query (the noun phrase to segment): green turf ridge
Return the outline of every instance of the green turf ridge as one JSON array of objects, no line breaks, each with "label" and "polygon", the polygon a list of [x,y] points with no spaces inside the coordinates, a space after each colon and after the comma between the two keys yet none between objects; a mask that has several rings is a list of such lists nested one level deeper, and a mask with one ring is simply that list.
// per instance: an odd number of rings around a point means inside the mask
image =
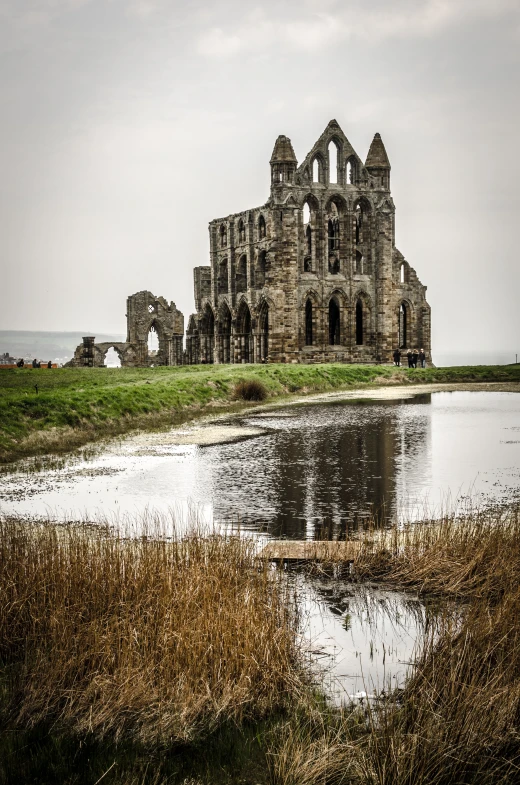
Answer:
[{"label": "green turf ridge", "polygon": [[269,364],[265,365],[240,365],[190,366],[134,369],[109,368],[15,369],[0,371],[0,462],[8,462],[24,456],[66,451],[108,435],[117,435],[133,429],[182,422],[210,412],[214,407],[229,408],[236,407],[232,392],[239,379],[259,379],[266,386],[270,398],[384,384],[496,382],[520,382],[520,365],[504,366],[470,366],[411,370],[386,366],[335,364],[304,365]]}]

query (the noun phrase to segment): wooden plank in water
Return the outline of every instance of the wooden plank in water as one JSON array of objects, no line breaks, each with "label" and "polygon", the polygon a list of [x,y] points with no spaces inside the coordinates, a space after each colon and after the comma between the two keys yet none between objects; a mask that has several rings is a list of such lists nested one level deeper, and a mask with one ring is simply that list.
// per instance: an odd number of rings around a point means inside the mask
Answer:
[{"label": "wooden plank in water", "polygon": [[353,562],[361,549],[361,542],[355,541],[316,541],[274,540],[267,543],[259,554],[261,558],[272,561],[338,561]]}]

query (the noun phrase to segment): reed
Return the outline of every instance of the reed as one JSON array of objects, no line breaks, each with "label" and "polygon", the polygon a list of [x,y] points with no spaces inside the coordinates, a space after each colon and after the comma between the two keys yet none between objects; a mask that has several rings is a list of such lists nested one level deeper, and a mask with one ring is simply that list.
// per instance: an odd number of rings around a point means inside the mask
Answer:
[{"label": "reed", "polygon": [[416,663],[404,690],[358,707],[336,712],[329,721],[303,723],[297,718],[285,724],[285,733],[278,747],[272,749],[271,768],[273,785],[344,783],[359,785],[514,785],[520,780],[520,527],[518,506],[503,511],[473,512],[459,519],[449,516],[439,521],[367,535],[355,567],[355,578],[376,580],[438,597],[417,648]]},{"label": "reed", "polygon": [[[373,579],[437,597],[417,649],[416,664],[404,689],[365,704],[334,710],[309,691],[298,652],[298,615],[283,574],[256,560],[253,542],[234,535],[214,535],[195,530],[184,536],[151,527],[141,536],[120,535],[108,526],[52,525],[4,519],[0,521],[0,720],[9,733],[0,734],[0,781],[36,781],[20,774],[28,764],[23,749],[36,749],[28,734],[51,728],[52,755],[61,750],[60,777],[37,772],[39,782],[67,781],[124,783],[257,783],[285,785],[517,785],[520,769],[520,526],[518,507],[490,512],[475,511],[459,519],[447,515],[440,521],[367,534],[352,572],[354,580]],[[70,739],[80,740],[72,756],[98,772],[89,779],[70,774]],[[11,779],[2,780],[2,749],[11,754]]]},{"label": "reed", "polygon": [[399,702],[371,709],[368,734],[359,747],[358,759],[363,783],[382,785],[473,783],[481,785],[512,785],[518,781],[520,762],[520,632],[518,628],[520,603],[518,591],[502,598],[492,609],[483,599],[476,600],[460,615],[446,614],[424,644],[414,673]]},{"label": "reed", "polygon": [[495,602],[516,589],[520,582],[520,506],[516,504],[502,509],[474,510],[462,516],[446,514],[439,519],[403,526],[395,526],[390,530],[370,533],[364,537],[361,550],[355,564],[355,574],[360,580],[375,579],[426,594]]},{"label": "reed", "polygon": [[221,723],[255,720],[288,707],[301,688],[295,634],[297,619],[281,575],[255,563],[252,543],[235,535],[204,535],[195,531],[184,537],[162,538],[156,535],[126,538],[108,529],[73,525],[57,527],[4,519],[0,523],[0,658],[9,687],[2,718],[13,728],[29,728],[51,722],[55,730],[117,742],[122,739],[155,745],[192,742],[215,730]]}]

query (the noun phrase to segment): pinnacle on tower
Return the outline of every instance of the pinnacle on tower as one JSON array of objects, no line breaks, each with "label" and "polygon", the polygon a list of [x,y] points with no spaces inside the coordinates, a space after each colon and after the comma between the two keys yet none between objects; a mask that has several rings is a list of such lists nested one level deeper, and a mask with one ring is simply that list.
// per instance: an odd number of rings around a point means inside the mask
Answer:
[{"label": "pinnacle on tower", "polygon": [[271,164],[276,163],[292,163],[297,164],[297,160],[292,145],[291,140],[287,137],[283,135],[279,135],[276,141],[270,161]]},{"label": "pinnacle on tower", "polygon": [[369,149],[365,165],[367,169],[375,168],[378,169],[389,169],[391,168],[384,144],[379,133],[376,133]]}]

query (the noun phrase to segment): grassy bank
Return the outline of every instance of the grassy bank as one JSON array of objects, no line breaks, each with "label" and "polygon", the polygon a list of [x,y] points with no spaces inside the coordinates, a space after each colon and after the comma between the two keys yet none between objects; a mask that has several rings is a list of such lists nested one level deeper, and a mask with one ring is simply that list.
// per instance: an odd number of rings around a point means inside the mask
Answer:
[{"label": "grassy bank", "polygon": [[254,379],[263,383],[269,398],[390,383],[399,384],[419,383],[514,382],[520,382],[520,366],[488,366],[416,370],[400,369],[384,366],[369,366],[329,364],[311,366],[277,365],[222,366],[192,366],[176,368],[134,369],[99,369],[13,370],[0,372],[0,462],[7,462],[23,456],[65,451],[105,436],[121,434],[133,429],[171,423],[177,424],[216,409],[231,409],[246,405],[235,400],[236,384],[244,379]]}]

